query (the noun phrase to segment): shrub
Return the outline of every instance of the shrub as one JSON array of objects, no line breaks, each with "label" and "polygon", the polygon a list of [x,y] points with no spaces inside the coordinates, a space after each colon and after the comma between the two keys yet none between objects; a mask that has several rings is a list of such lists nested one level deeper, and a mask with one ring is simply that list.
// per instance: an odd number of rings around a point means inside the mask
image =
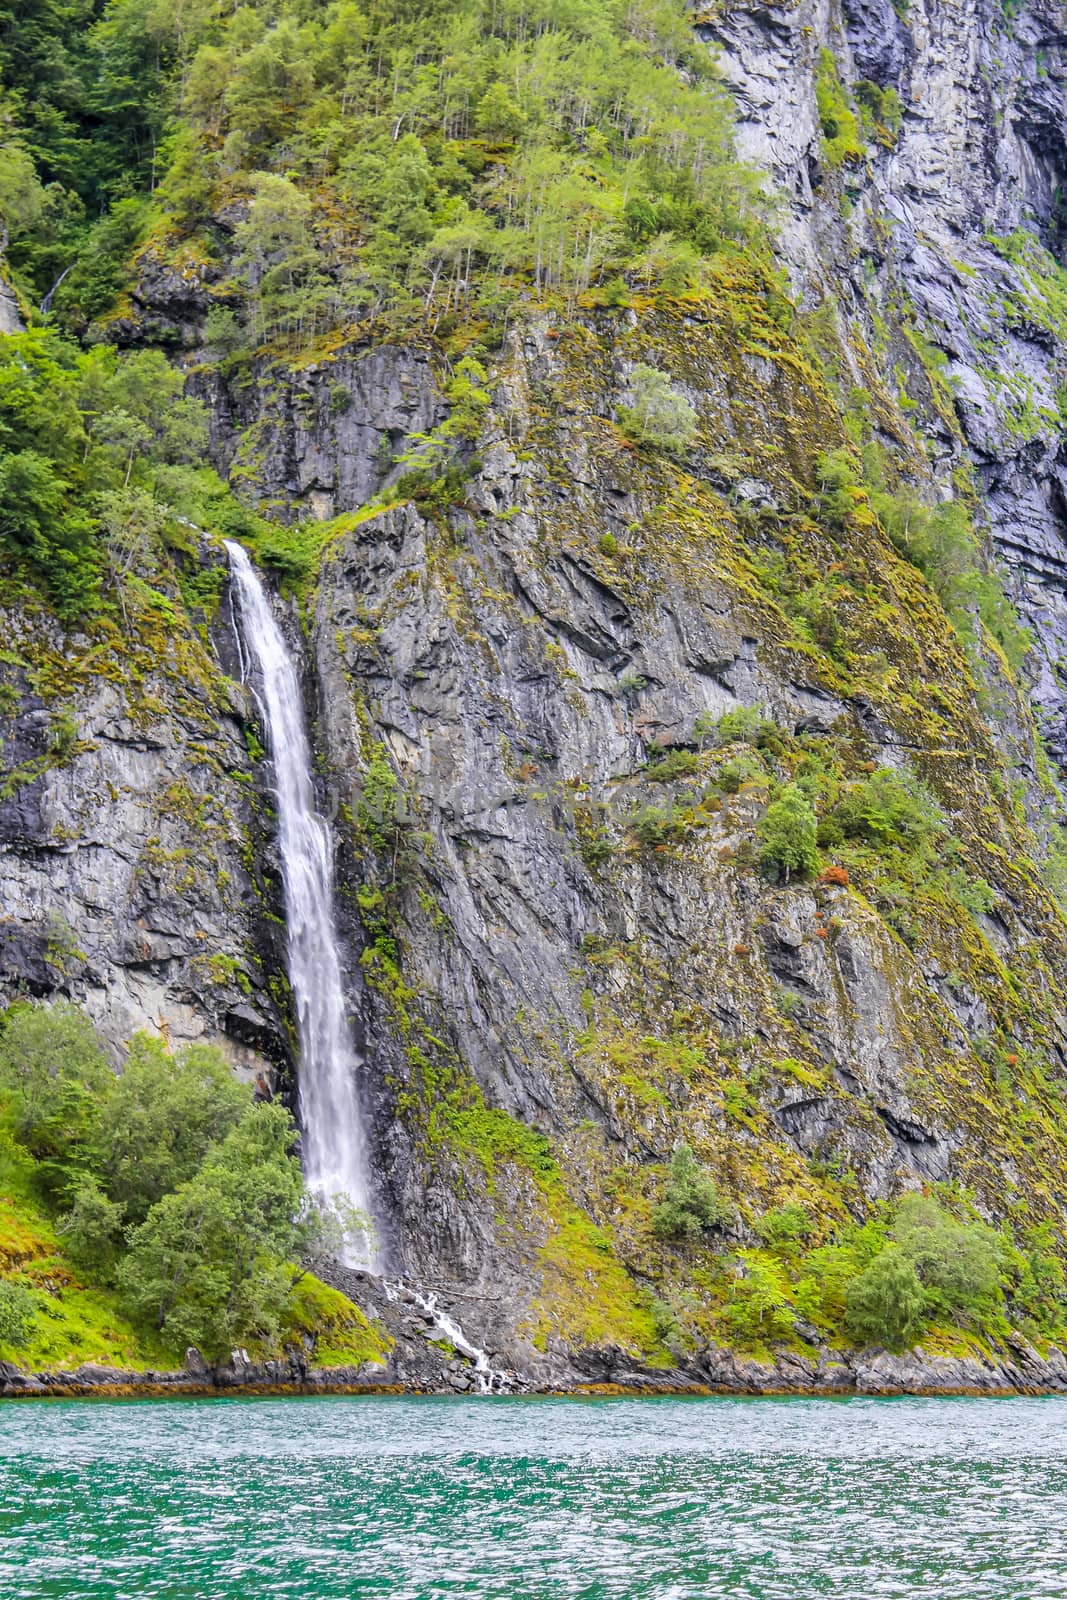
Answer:
[{"label": "shrub", "polygon": [[669,782],[682,777],[691,776],[699,770],[699,758],[694,752],[684,749],[673,749],[660,760],[648,766],[645,770],[645,775],[649,781],[660,783]]},{"label": "shrub", "polygon": [[761,845],[760,861],[765,870],[788,883],[793,874],[810,875],[818,871],[817,822],[814,809],[796,784],[787,786],[771,804],[760,820],[758,833]]},{"label": "shrub", "polygon": [[756,1224],[756,1231],[765,1244],[772,1248],[786,1246],[810,1238],[814,1228],[814,1222],[809,1212],[801,1205],[794,1203],[767,1212]]},{"label": "shrub", "polygon": [[898,1247],[891,1246],[881,1252],[867,1268],[848,1284],[845,1299],[845,1323],[847,1331],[857,1342],[880,1344],[898,1353],[913,1345],[921,1333],[925,1319],[926,1297],[914,1265]]},{"label": "shrub", "polygon": [[209,350],[217,352],[223,358],[231,356],[245,344],[244,331],[234,311],[230,308],[216,303],[209,308],[205,321],[204,332],[204,341]]},{"label": "shrub", "polygon": [[748,1344],[789,1337],[793,1330],[794,1319],[777,1269],[768,1262],[751,1257],[747,1263],[747,1275],[737,1284],[733,1298],[724,1313],[727,1324],[739,1343]]},{"label": "shrub", "polygon": [[1031,646],[1031,636],[1018,617],[1006,593],[999,569],[988,563],[967,510],[959,501],[949,501],[929,509],[907,492],[893,496],[883,492],[874,495],[874,510],[897,551],[924,574],[965,642],[975,645],[974,613],[1002,647],[1009,665],[1018,670]]},{"label": "shrub", "polygon": [[632,441],[677,454],[683,453],[694,440],[697,428],[697,413],[686,398],[673,387],[667,374],[645,364],[639,364],[634,368],[630,386],[635,400],[631,407],[621,407],[619,412],[620,424],[624,432]]},{"label": "shrub", "polygon": [[37,1313],[37,1306],[33,1294],[25,1286],[6,1280],[0,1280],[0,1344],[18,1348],[28,1342]]},{"label": "shrub", "polygon": [[832,52],[824,48],[820,55],[816,83],[817,106],[823,137],[823,154],[829,167],[836,168],[847,162],[859,161],[866,153],[857,117],[849,105]]},{"label": "shrub", "polygon": [[833,815],[847,837],[865,838],[876,844],[905,843],[916,846],[925,842],[944,827],[941,811],[935,799],[912,773],[881,768],[862,782],[851,787],[835,808]]},{"label": "shrub", "polygon": [[100,1282],[107,1283],[112,1281],[121,1249],[124,1206],[109,1200],[93,1177],[86,1175],[80,1180],[73,1193],[71,1209],[57,1224],[57,1231],[62,1239],[66,1253],[76,1268]]},{"label": "shrub", "polygon": [[256,554],[260,564],[278,573],[284,582],[297,585],[309,576],[315,568],[322,541],[322,529],[306,524],[291,527],[264,524],[256,539]]},{"label": "shrub", "polygon": [[848,887],[850,883],[850,876],[847,869],[839,865],[834,864],[827,867],[821,875],[819,881],[827,886]]},{"label": "shrub", "polygon": [[702,713],[696,720],[694,731],[701,740],[711,734],[717,747],[742,742],[778,755],[784,747],[780,732],[776,724],[755,707],[742,707],[712,719],[708,713]]},{"label": "shrub", "polygon": [[653,1233],[659,1238],[679,1240],[691,1239],[714,1227],[723,1225],[730,1217],[729,1207],[721,1201],[714,1182],[700,1167],[690,1146],[681,1142],[673,1153],[663,1200],[652,1212],[651,1223]]},{"label": "shrub", "polygon": [[626,824],[629,830],[644,848],[655,848],[679,838],[685,829],[681,819],[675,815],[672,808],[663,808],[649,805],[628,816]]}]

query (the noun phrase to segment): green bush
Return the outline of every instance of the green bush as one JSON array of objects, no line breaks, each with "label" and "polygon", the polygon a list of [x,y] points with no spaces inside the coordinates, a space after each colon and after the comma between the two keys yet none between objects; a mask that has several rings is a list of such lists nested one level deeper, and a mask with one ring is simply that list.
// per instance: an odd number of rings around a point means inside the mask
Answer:
[{"label": "green bush", "polygon": [[845,1299],[845,1323],[848,1333],[859,1343],[882,1344],[889,1350],[899,1353],[913,1345],[921,1334],[926,1316],[926,1297],[915,1267],[900,1248],[891,1246],[880,1253],[869,1266],[848,1284]]},{"label": "green bush", "polygon": [[731,1300],[724,1312],[724,1319],[737,1342],[743,1346],[789,1338],[794,1329],[794,1314],[787,1298],[779,1271],[772,1263],[751,1255],[746,1262],[746,1275],[735,1284]]},{"label": "green bush", "polygon": [[7,1280],[0,1279],[0,1344],[19,1349],[28,1342],[37,1314],[37,1304],[32,1292],[23,1285]]},{"label": "green bush", "polygon": [[731,1210],[720,1198],[713,1180],[701,1169],[690,1146],[682,1142],[676,1149],[671,1161],[663,1200],[654,1209],[651,1216],[652,1231],[659,1238],[675,1240],[692,1239],[715,1227],[721,1226],[729,1220]]},{"label": "green bush", "polygon": [[37,1160],[37,1183],[51,1198],[63,1194],[84,1162],[99,1122],[100,1108],[115,1078],[90,1021],[75,1006],[62,1002],[54,1005],[20,1005],[9,1011],[0,1036],[0,1091],[9,1097],[14,1135]]},{"label": "green bush", "polygon": [[893,494],[882,491],[873,493],[873,505],[880,521],[897,550],[924,574],[965,642],[976,645],[974,613],[1001,647],[1010,666],[1018,671],[1033,641],[1008,598],[999,569],[987,559],[966,507],[958,501],[948,501],[930,509],[909,492]]},{"label": "green bush", "polygon": [[694,752],[681,748],[672,750],[661,759],[649,765],[645,770],[645,776],[650,781],[660,783],[670,782],[683,777],[691,776],[699,770],[700,764],[699,758]]},{"label": "green bush", "polygon": [[818,823],[811,804],[796,784],[787,785],[769,806],[759,822],[760,863],[768,873],[788,883],[793,875],[808,876],[815,874],[820,866],[817,844]]},{"label": "green bush", "polygon": [[700,713],[693,728],[701,742],[710,736],[714,745],[719,747],[743,742],[776,755],[782,753],[784,746],[781,733],[776,724],[756,707],[742,707],[714,718],[708,713]]},{"label": "green bush", "polygon": [[886,768],[873,773],[865,780],[850,787],[834,809],[833,817],[846,837],[865,839],[876,844],[900,843],[919,847],[945,828],[938,802],[911,772],[900,772]]},{"label": "green bush", "polygon": [[766,1212],[756,1223],[756,1231],[763,1242],[771,1249],[787,1247],[808,1239],[814,1230],[814,1219],[804,1206],[795,1203]]},{"label": "green bush", "polygon": [[630,384],[634,399],[633,406],[619,408],[620,426],[631,440],[676,454],[683,454],[695,439],[697,428],[697,413],[685,397],[674,389],[667,374],[645,364],[639,364],[634,368]]},{"label": "green bush", "polygon": [[857,118],[849,105],[832,52],[824,48],[820,54],[816,82],[817,105],[823,137],[823,154],[829,167],[836,168],[847,162],[855,162],[865,156],[865,146]]},{"label": "green bush", "polygon": [[678,839],[684,832],[684,820],[670,807],[666,808],[649,805],[634,812],[626,820],[626,826],[642,846],[649,849],[658,847]]}]

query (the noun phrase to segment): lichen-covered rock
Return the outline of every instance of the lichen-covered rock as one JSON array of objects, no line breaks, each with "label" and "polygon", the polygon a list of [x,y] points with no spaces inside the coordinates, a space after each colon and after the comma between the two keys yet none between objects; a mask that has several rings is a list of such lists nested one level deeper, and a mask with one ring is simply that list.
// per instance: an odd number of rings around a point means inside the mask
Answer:
[{"label": "lichen-covered rock", "polygon": [[[3,781],[0,787],[0,866],[4,886],[0,944],[0,991],[5,997],[66,995],[83,1005],[116,1054],[137,1029],[161,1035],[175,1046],[195,1039],[219,1043],[242,1071],[286,1062],[285,1022],[267,981],[284,957],[266,913],[274,891],[254,863],[253,837],[259,832],[245,731],[251,711],[243,689],[220,671],[217,658],[192,627],[168,633],[136,623],[125,637],[106,622],[92,636],[64,637],[38,607],[9,606],[4,617]],[[215,634],[218,651],[234,667],[222,617]]]}]

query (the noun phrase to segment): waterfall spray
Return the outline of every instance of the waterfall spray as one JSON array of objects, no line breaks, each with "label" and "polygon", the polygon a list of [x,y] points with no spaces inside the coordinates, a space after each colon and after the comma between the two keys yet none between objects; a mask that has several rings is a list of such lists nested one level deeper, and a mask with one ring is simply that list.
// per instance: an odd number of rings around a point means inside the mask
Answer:
[{"label": "waterfall spray", "polygon": [[[354,1045],[347,1013],[333,909],[333,878],[329,829],[315,807],[310,755],[298,675],[262,584],[245,550],[229,541],[226,546],[239,597],[243,639],[257,671],[275,774],[279,839],[286,910],[289,974],[296,1006],[300,1049],[299,1090],[305,1172],[310,1190],[328,1201],[344,1195],[369,1220],[372,1216],[368,1150],[357,1089],[357,1073],[362,1064]],[[377,1270],[378,1254],[372,1225],[348,1237],[347,1265]]]}]

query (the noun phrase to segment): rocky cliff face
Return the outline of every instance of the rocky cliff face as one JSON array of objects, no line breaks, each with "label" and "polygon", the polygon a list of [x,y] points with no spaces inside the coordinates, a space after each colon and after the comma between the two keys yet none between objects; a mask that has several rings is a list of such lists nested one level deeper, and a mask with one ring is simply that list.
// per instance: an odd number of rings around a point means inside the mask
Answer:
[{"label": "rocky cliff face", "polygon": [[[1067,636],[1063,456],[1064,308],[1054,263],[1015,231],[1027,228],[1054,254],[1063,244],[1062,188],[1065,168],[1065,35],[1058,10],[1043,6],[889,4],[729,6],[697,13],[701,32],[720,47],[723,72],[738,96],[740,148],[763,169],[788,206],[782,245],[792,280],[807,302],[830,304],[850,341],[877,353],[882,370],[917,402],[935,479],[948,492],[954,466],[963,454],[974,464],[983,516],[1014,582],[1015,596],[1038,641],[1033,691],[1045,735],[1061,763],[1067,754],[1067,718],[1062,671]],[[856,103],[881,107],[887,89],[897,97],[899,116],[860,154],[829,163],[816,94],[821,65],[824,80],[835,75]],[[940,397],[915,387],[915,332],[933,350],[944,389]]]},{"label": "rocky cliff face", "polygon": [[[460,496],[368,502],[397,476],[393,457],[448,416],[446,355],[426,343],[357,344],[240,390],[207,363],[190,380],[211,408],[215,456],[260,504],[335,522],[301,612],[324,806],[334,820],[352,999],[363,1038],[382,1227],[393,1267],[447,1287],[473,1333],[521,1372],[546,1378],[581,1369],[590,1348],[661,1366],[717,1337],[737,1273],[654,1238],[648,1224],[674,1144],[686,1138],[732,1204],[731,1243],[744,1248],[768,1209],[799,1203],[830,1228],[871,1201],[932,1180],[964,1184],[990,1218],[1060,1218],[1067,1193],[1067,1146],[1057,1097],[1067,1062],[1067,924],[1042,882],[1040,862],[1057,798],[1034,738],[1033,709],[1057,759],[1067,764],[1063,430],[1067,296],[1054,262],[1016,232],[1024,223],[1060,247],[1064,33],[1043,6],[856,4],[847,14],[804,0],[794,7],[731,5],[697,14],[738,100],[740,147],[781,198],[780,245],[796,308],[771,273],[723,266],[702,301],[634,296],[624,309],[588,304],[560,331],[547,314],[523,318],[492,357],[475,463]],[[43,618],[12,619],[3,839],[5,985],[76,995],[117,1041],[139,1025],[226,1040],[237,1062],[285,1056],[285,999],[270,840],[269,770],[248,758],[254,707],[241,690],[224,597],[212,624],[190,614],[166,643],[139,638],[132,654],[86,638],[64,662]],[[882,536],[859,489],[847,514],[825,516],[815,459],[847,440],[848,393],[860,390],[903,479],[933,498],[973,475],[978,503],[1037,642],[1017,683],[988,639],[967,652],[920,575]],[[863,850],[818,883],[773,885],[759,869],[754,834],[772,784],[799,770],[851,781],[877,769],[914,770],[939,799],[949,871],[909,880],[906,861]],[[639,362],[665,370],[699,413],[698,438],[681,461],[628,444],[616,422]],[[139,307],[196,352],[209,292],[170,292],[165,274],[145,280]],[[872,136],[852,149],[833,116],[873,106]],[[711,733],[718,718],[759,707],[763,731]]]},{"label": "rocky cliff face", "polygon": [[2,698],[4,779],[0,792],[0,869],[4,884],[0,976],[7,994],[66,995],[84,1005],[103,1035],[116,1049],[142,1028],[179,1043],[200,1039],[221,1043],[240,1070],[286,1061],[285,989],[277,982],[284,955],[269,850],[256,809],[245,733],[252,725],[229,618],[221,613],[209,634],[202,613],[186,614],[176,588],[171,598],[182,617],[168,633],[135,614],[126,618],[126,632],[103,624],[88,635],[66,635],[23,593],[5,607]]}]

